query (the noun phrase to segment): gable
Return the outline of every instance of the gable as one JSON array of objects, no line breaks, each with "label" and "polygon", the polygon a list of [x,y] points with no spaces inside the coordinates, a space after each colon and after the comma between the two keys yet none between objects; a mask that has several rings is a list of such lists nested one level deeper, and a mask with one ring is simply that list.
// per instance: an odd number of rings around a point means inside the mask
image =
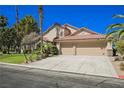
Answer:
[{"label": "gable", "polygon": [[59,27],[57,28],[61,28],[61,25],[57,23],[54,24],[50,27],[43,33],[44,35],[48,33],[53,29]]},{"label": "gable", "polygon": [[64,32],[64,28],[59,25],[54,24],[54,25],[49,28],[44,34],[44,38],[46,38],[50,41],[53,41],[55,38],[60,36],[60,34]]}]

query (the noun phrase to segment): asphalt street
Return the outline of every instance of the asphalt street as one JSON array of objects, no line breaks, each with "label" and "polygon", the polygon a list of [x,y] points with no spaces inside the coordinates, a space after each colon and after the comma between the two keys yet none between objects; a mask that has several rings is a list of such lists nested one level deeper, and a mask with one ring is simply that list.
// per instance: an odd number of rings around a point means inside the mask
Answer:
[{"label": "asphalt street", "polygon": [[0,64],[0,88],[94,88],[98,87],[107,88],[117,88],[124,87],[124,80],[119,79],[115,78],[105,77],[99,76],[95,76],[83,74],[80,74],[68,73],[53,71],[40,69],[28,67],[18,66],[16,65]]}]

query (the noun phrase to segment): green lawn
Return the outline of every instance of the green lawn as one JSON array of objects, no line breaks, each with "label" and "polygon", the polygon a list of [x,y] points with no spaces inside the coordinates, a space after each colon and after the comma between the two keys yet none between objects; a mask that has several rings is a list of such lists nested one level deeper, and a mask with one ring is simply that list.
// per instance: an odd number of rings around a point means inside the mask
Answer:
[{"label": "green lawn", "polygon": [[[16,64],[20,64],[25,62],[25,58],[23,54],[2,54],[4,55],[0,56],[0,62],[3,62]],[[36,54],[33,54],[32,59],[35,60],[36,58]]]}]

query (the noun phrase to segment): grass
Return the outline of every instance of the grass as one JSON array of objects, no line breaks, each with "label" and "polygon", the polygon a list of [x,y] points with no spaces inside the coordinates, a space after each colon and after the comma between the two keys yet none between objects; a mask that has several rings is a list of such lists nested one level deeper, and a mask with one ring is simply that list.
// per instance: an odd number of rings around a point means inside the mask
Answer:
[{"label": "grass", "polygon": [[[20,64],[25,62],[25,58],[23,54],[2,54],[4,55],[0,56],[0,62],[3,62],[16,64]],[[33,54],[32,59],[35,60],[37,56],[35,55],[37,54]],[[27,57],[29,57],[28,55]]]}]

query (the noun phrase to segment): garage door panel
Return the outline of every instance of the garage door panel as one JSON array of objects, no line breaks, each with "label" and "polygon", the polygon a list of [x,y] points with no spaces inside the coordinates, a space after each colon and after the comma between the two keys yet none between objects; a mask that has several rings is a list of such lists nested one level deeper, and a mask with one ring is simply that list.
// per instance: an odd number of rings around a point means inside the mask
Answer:
[{"label": "garage door panel", "polygon": [[77,54],[78,55],[103,55],[104,51],[102,49],[98,48],[77,48],[77,52],[76,50]]},{"label": "garage door panel", "polygon": [[104,55],[104,48],[103,44],[102,44],[99,42],[96,43],[92,42],[86,42],[84,43],[77,43],[76,46],[77,47],[76,50],[76,55]]},{"label": "garage door panel", "polygon": [[74,54],[73,45],[72,43],[62,43],[61,47],[61,51],[63,55],[73,55]]}]

